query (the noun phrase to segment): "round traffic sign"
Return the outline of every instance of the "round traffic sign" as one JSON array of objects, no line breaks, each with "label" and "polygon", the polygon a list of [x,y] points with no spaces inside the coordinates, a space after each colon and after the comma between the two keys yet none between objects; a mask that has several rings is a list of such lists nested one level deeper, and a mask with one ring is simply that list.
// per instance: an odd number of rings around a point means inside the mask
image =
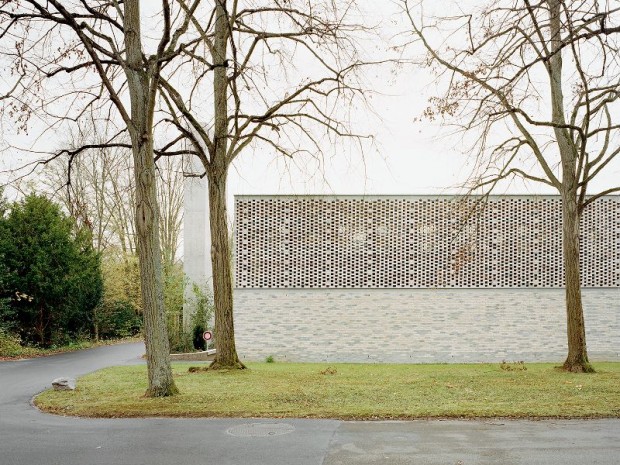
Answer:
[{"label": "round traffic sign", "polygon": [[209,331],[205,331],[203,334],[203,339],[206,341],[208,341],[212,339],[212,333]]}]

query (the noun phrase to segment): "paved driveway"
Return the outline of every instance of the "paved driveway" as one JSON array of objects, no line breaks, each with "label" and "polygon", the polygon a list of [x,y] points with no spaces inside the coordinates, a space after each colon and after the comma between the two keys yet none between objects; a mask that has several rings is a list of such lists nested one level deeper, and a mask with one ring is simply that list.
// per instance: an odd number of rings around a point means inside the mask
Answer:
[{"label": "paved driveway", "polygon": [[319,464],[414,464],[418,465],[523,464],[593,464],[616,465],[620,463],[620,420],[564,421],[423,421],[401,422],[345,422],[326,420],[178,419],[96,420],[54,416],[40,413],[30,405],[31,396],[48,386],[53,378],[64,375],[76,376],[108,365],[138,363],[145,348],[140,344],[123,344],[50,357],[16,362],[0,362],[0,465],[90,465],[107,464],[130,465],[241,464],[290,465]]}]

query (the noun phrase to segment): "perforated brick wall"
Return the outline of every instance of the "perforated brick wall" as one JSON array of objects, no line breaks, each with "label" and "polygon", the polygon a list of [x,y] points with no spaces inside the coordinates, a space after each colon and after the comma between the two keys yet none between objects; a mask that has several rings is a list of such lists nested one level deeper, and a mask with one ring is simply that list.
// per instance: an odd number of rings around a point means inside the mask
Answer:
[{"label": "perforated brick wall", "polygon": [[[237,197],[235,232],[236,254],[236,288],[492,288],[559,288],[563,286],[561,209],[560,198],[551,196],[539,197],[506,196],[489,198],[486,202],[450,197]],[[608,197],[595,201],[584,213],[581,226],[581,243],[582,283],[584,287],[620,288],[620,197]]]}]

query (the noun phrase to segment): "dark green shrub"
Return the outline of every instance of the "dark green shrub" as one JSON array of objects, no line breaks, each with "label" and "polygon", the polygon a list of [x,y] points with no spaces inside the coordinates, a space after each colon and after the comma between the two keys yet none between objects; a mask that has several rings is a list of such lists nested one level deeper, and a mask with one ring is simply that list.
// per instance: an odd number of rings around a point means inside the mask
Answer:
[{"label": "dark green shrub", "polygon": [[62,213],[59,207],[46,198],[38,195],[30,195],[22,201],[12,204],[9,215],[2,217],[0,229],[0,255],[3,259],[4,271],[2,297],[11,299],[9,304],[14,313],[12,319],[23,341],[47,347],[77,338],[90,331],[93,325],[93,309],[99,304],[102,293],[102,283],[99,256],[93,249],[88,231],[77,229],[73,220]]},{"label": "dark green shrub", "polygon": [[207,330],[210,330],[209,323],[212,317],[214,311],[213,307],[213,303],[210,295],[197,285],[193,284],[192,289],[194,296],[194,300],[196,307],[196,313],[192,316],[193,330],[193,342],[195,350],[206,350],[206,342],[203,337],[203,333]]},{"label": "dark green shrub", "polygon": [[[17,323],[16,310],[10,304],[10,293],[9,287],[10,274],[7,266],[5,257],[3,251],[0,255],[0,330],[6,334],[14,332],[17,327]],[[0,251],[4,242],[9,239],[6,227],[6,221],[4,217],[5,213],[4,208],[4,201],[0,196]]]},{"label": "dark green shrub", "polygon": [[203,333],[205,332],[205,327],[201,324],[196,324],[193,329],[193,345],[194,349],[202,351],[206,350],[206,342],[203,337]]},{"label": "dark green shrub", "polygon": [[17,329],[17,320],[16,311],[10,304],[10,299],[6,298],[0,298],[0,331],[7,333],[15,332]]},{"label": "dark green shrub", "polygon": [[142,319],[130,301],[119,301],[107,302],[97,307],[95,314],[95,325],[97,336],[102,339],[122,338],[136,335],[142,330]]},{"label": "dark green shrub", "polygon": [[[186,353],[206,349],[206,343],[203,338],[204,331],[208,330],[213,331],[209,324],[213,315],[213,307],[212,300],[208,293],[195,284],[191,287],[194,295],[191,301],[196,308],[196,313],[192,316],[190,330],[185,332],[182,325],[182,312],[169,312],[168,325],[168,331],[170,346],[171,353]],[[210,340],[210,346],[213,347],[213,340]]]}]

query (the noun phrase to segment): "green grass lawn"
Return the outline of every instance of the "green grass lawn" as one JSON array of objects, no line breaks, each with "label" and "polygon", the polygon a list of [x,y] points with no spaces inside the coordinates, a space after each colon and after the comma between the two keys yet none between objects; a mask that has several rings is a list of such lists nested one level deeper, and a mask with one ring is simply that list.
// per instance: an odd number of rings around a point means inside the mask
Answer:
[{"label": "green grass lawn", "polygon": [[[176,382],[182,394],[169,398],[152,399],[143,397],[146,387],[146,370],[144,366],[116,367],[96,372],[79,379],[77,391],[69,392],[46,391],[37,397],[36,405],[45,411],[69,415],[104,417],[172,416],[177,417],[275,417],[358,419],[406,419],[436,417],[555,417],[576,418],[620,416],[620,363],[596,363],[597,374],[571,374],[556,370],[552,364],[526,364],[526,369],[505,370],[499,364],[443,365],[403,365],[251,363],[246,371],[188,373],[188,364],[173,364]],[[507,368],[522,368],[516,364]]]}]

